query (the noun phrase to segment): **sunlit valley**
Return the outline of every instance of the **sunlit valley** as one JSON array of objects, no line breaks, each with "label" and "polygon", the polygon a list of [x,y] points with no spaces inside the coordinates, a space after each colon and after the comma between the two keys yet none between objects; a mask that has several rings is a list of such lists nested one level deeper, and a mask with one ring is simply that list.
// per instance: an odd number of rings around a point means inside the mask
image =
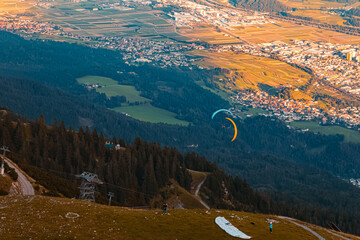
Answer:
[{"label": "sunlit valley", "polygon": [[4,0],[0,2],[0,187],[0,239],[165,239],[231,239],[360,239],[360,227],[360,2],[356,0],[311,1],[276,0]]}]

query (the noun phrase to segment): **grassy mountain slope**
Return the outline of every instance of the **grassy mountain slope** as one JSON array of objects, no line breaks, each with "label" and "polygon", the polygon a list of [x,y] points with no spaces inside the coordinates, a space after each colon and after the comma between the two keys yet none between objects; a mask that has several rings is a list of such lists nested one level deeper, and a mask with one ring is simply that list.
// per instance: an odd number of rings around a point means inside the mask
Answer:
[{"label": "grassy mountain slope", "polygon": [[[255,239],[290,239],[294,240],[301,239],[317,239],[314,235],[300,227],[295,225],[287,220],[274,216],[222,210],[169,210],[169,215],[162,215],[162,210],[135,210],[117,207],[110,207],[73,199],[42,197],[36,196],[34,197],[0,197],[0,218],[6,220],[6,224],[0,225],[0,230],[4,239],[114,239],[203,239],[228,239],[232,238],[215,224],[214,219],[218,216],[224,216],[235,226]],[[326,239],[340,239],[321,228],[313,225],[298,222],[306,225]],[[274,219],[274,233],[269,235],[267,219]],[[347,235],[351,239],[360,239],[355,237]]]}]

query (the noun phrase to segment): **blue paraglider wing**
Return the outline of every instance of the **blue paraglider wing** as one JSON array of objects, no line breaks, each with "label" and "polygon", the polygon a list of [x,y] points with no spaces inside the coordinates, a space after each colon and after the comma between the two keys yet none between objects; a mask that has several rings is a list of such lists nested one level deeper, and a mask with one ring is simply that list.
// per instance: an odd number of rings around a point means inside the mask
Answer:
[{"label": "blue paraglider wing", "polygon": [[220,109],[216,111],[212,114],[211,120],[212,119],[213,119],[216,114],[222,111],[228,112],[229,113],[233,116],[234,116],[232,112],[230,110],[224,109]]}]

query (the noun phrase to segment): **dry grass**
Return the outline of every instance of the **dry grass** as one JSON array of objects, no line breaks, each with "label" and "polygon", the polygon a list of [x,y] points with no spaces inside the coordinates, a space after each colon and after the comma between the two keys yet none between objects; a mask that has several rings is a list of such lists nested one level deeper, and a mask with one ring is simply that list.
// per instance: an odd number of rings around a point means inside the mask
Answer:
[{"label": "dry grass", "polygon": [[[285,220],[280,219],[275,216],[223,210],[170,210],[168,215],[162,215],[160,210],[132,210],[125,208],[105,206],[72,199],[42,197],[38,196],[34,197],[0,197],[0,221],[6,221],[6,224],[0,224],[0,229],[3,239],[122,239],[155,239],[159,240],[172,239],[220,239],[232,239],[213,222],[217,216],[224,216],[235,226],[255,239],[262,239],[281,240],[285,239],[300,240],[306,239],[311,240],[317,238],[305,230]],[[320,233],[325,239],[333,240],[337,238],[310,224],[310,227]],[[274,233],[269,235],[267,218],[275,219],[280,222],[274,224]]]},{"label": "dry grass", "polygon": [[[235,27],[232,33],[236,36],[247,41],[255,43],[262,43],[274,41],[281,41],[289,43],[293,40],[322,41],[343,44],[360,44],[360,36],[354,36],[327,30],[323,30],[318,28],[307,26],[293,24],[291,23],[278,21],[276,25],[274,24],[253,25],[244,27]],[[195,26],[193,29],[187,28],[178,29],[178,33],[189,38],[193,41],[198,40],[213,44],[234,43],[240,42],[242,41],[234,37],[227,36],[222,32],[217,32],[213,26],[206,24]],[[325,14],[320,14],[320,11],[316,11],[312,12],[307,10],[302,12],[298,11],[299,15],[308,15],[321,21],[328,21],[332,23],[342,24],[342,18],[338,16],[332,16]]]},{"label": "dry grass", "polygon": [[206,177],[206,176],[210,173],[197,171],[191,170],[190,169],[188,170],[192,177],[192,184],[190,185],[195,187],[199,185]]},{"label": "dry grass", "polygon": [[0,15],[7,14],[7,13],[14,14],[19,14],[23,13],[27,10],[35,5],[35,1],[29,0],[24,1],[22,0],[1,0],[0,3]]},{"label": "dry grass", "polygon": [[226,37],[225,33],[216,31],[215,27],[211,25],[207,24],[200,24],[195,26],[194,25],[192,29],[186,27],[182,27],[177,30],[178,33],[189,38],[190,40],[188,41],[203,41],[211,44],[215,44],[232,43],[239,42],[241,41],[233,37],[227,36]]},{"label": "dry grass", "polygon": [[337,25],[344,25],[344,22],[347,22],[341,16],[335,15],[331,15],[321,10],[296,10],[298,11],[291,12],[291,14],[300,16],[305,17],[309,17],[324,23],[332,24]]},{"label": "dry grass", "polygon": [[205,208],[194,195],[190,193],[180,186],[174,181],[173,180],[173,185],[175,189],[176,194],[174,195],[170,201],[178,200],[182,203],[184,208],[187,209],[205,209]]},{"label": "dry grass", "polygon": [[270,85],[270,86],[289,85],[298,87],[308,82],[310,78],[309,74],[299,69],[277,60],[244,54],[237,54],[230,52],[211,53],[204,51],[193,51],[192,54],[205,57],[197,63],[201,66],[210,68],[213,67],[219,67],[231,70],[231,72],[225,76],[228,78],[233,80],[234,85],[230,86],[234,89],[239,89],[256,88],[259,83]]},{"label": "dry grass", "polygon": [[299,0],[279,0],[279,1],[292,8],[305,9],[320,9],[321,7],[330,8],[338,8],[346,5],[346,3],[339,3],[335,1],[314,0],[303,0],[305,1]]},{"label": "dry grass", "polygon": [[0,175],[0,194],[3,193],[9,193],[12,183],[12,179],[6,174],[4,176]]},{"label": "dry grass", "polygon": [[345,44],[360,44],[360,37],[345,34],[332,31],[319,29],[314,27],[299,25],[294,24],[286,22],[278,22],[277,25],[271,24],[265,24],[260,27],[254,26],[249,26],[245,28],[238,28],[234,33],[238,36],[248,41],[256,43],[261,43],[275,41],[282,41],[288,43],[292,40],[322,41],[334,43]]},{"label": "dry grass", "polygon": [[313,100],[312,97],[311,97],[305,93],[299,90],[300,91],[291,90],[290,93],[290,98],[296,100],[311,100],[309,101]]}]

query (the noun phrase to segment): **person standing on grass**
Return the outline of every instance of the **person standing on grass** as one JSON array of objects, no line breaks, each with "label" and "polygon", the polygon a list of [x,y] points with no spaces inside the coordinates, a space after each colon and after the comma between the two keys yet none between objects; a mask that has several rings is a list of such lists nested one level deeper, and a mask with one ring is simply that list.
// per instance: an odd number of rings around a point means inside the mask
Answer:
[{"label": "person standing on grass", "polygon": [[163,214],[166,214],[167,208],[168,206],[166,202],[163,204]]},{"label": "person standing on grass", "polygon": [[272,233],[272,231],[273,225],[271,221],[269,227],[270,233]]}]

